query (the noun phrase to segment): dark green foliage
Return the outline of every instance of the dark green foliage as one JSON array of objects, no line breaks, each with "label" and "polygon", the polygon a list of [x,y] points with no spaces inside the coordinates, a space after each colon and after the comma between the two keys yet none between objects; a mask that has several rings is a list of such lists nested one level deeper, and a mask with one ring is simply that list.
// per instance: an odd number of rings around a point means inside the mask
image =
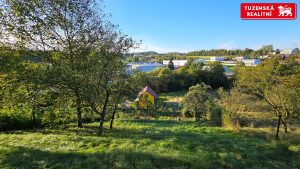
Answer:
[{"label": "dark green foliage", "polygon": [[238,49],[234,50],[219,49],[205,50],[188,52],[187,55],[188,56],[227,56],[244,56],[248,58],[251,57],[258,57],[264,55],[269,55],[272,51],[273,53],[273,45],[265,45],[260,48],[261,49],[255,50],[247,48],[246,48],[243,50]]},{"label": "dark green foliage", "polygon": [[218,63],[213,63],[205,67],[202,63],[198,63],[188,62],[186,65],[174,71],[171,71],[167,68],[161,68],[148,73],[140,73],[134,77],[141,79],[140,80],[143,85],[148,85],[157,92],[170,92],[184,90],[188,90],[191,86],[202,83],[209,85],[214,89],[221,87],[226,88],[230,88],[231,82],[224,74],[224,69],[222,65]]},{"label": "dark green foliage", "polygon": [[[82,1],[32,1],[9,0],[0,2],[1,15],[0,20],[1,27],[0,42],[9,45],[13,49],[17,49],[26,52],[19,56],[22,60],[21,67],[16,70],[10,71],[16,76],[13,82],[9,81],[9,84],[15,84],[10,88],[22,90],[23,99],[16,101],[16,104],[27,104],[31,113],[33,126],[35,126],[40,115],[47,114],[50,124],[57,120],[59,115],[57,109],[64,107],[70,108],[77,116],[77,121],[78,127],[83,127],[82,123],[83,109],[88,106],[91,110],[100,115],[100,133],[101,133],[104,120],[110,103],[116,107],[121,100],[117,99],[111,99],[116,94],[118,98],[118,92],[123,86],[127,79],[124,74],[124,54],[128,52],[135,44],[131,38],[123,34],[119,31],[117,26],[111,23],[102,9],[101,2],[97,2],[92,0]],[[19,65],[12,66],[14,59],[10,63],[4,59],[8,69],[13,69]],[[14,39],[15,43],[8,43],[7,37]],[[4,86],[8,80],[3,78]],[[10,72],[4,72],[6,76]],[[9,102],[14,98],[8,98]],[[45,113],[49,110],[50,114]]]},{"label": "dark green foliage", "polygon": [[169,64],[168,62],[168,67],[170,70],[174,70],[175,68],[173,61],[173,59],[170,59]]},{"label": "dark green foliage", "polygon": [[213,101],[211,101],[206,103],[206,120],[208,120],[209,121],[211,125],[216,126],[221,126],[222,124],[222,108],[217,104]]},{"label": "dark green foliage", "polygon": [[[265,61],[257,67],[244,67],[242,66],[237,68],[236,77],[236,82],[235,84],[239,91],[253,96],[264,101],[273,110],[274,114],[278,116],[279,121],[278,125],[279,130],[280,122],[283,124],[285,132],[288,132],[288,128],[286,120],[295,117],[299,116],[299,107],[300,99],[299,101],[300,91],[300,65],[296,61],[294,57],[290,57],[289,59],[283,59],[279,57],[275,57]],[[278,137],[278,129],[277,131],[276,137]]]},{"label": "dark green foliage", "polygon": [[[32,119],[27,114],[27,116],[23,114],[23,115],[15,113],[10,113],[0,112],[0,131],[14,130],[19,129],[28,129],[33,127],[32,123]],[[39,122],[37,122],[36,126],[40,126],[41,125],[39,120]]]},{"label": "dark green foliage", "polygon": [[181,104],[184,116],[188,117],[193,116],[196,121],[199,119],[204,117],[209,110],[210,108],[212,112],[212,109],[210,105],[210,101],[211,103],[212,101],[211,97],[209,93],[209,89],[211,89],[211,87],[204,84],[197,84],[197,85],[190,87],[189,91],[188,92],[184,97],[180,104]]}]

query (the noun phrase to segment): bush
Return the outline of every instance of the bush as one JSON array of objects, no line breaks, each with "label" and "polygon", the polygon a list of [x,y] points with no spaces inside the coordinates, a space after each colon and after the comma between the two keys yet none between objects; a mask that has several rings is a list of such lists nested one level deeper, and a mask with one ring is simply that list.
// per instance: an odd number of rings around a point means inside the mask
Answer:
[{"label": "bush", "polygon": [[221,112],[222,118],[222,126],[227,128],[238,129],[240,128],[240,119],[238,115],[232,112],[228,111],[224,109],[222,109],[222,114]]},{"label": "bush", "polygon": [[221,126],[222,124],[222,119],[221,119],[222,110],[221,108],[215,105],[215,106],[208,110],[208,112],[206,114],[206,118],[209,122],[210,121],[211,124],[217,126]]},{"label": "bush", "polygon": [[[20,113],[4,112],[0,112],[0,131],[15,130],[21,129],[25,129],[32,128],[33,126],[33,124],[32,119],[27,116],[21,116],[17,115],[17,116],[15,115]],[[39,120],[36,125],[40,126],[41,124]]]},{"label": "bush", "polygon": [[74,110],[68,108],[60,109],[55,109],[49,108],[43,109],[38,112],[35,113],[36,119],[34,123],[33,118],[31,113],[31,109],[27,107],[23,107],[18,109],[15,107],[11,107],[13,108],[3,108],[0,112],[0,129],[1,131],[8,130],[16,130],[34,128],[38,128],[46,126],[51,127],[57,126],[58,125],[65,124],[76,121],[76,116],[75,118]]},{"label": "bush", "polygon": [[183,108],[182,111],[182,116],[186,118],[190,118],[194,117],[194,113],[190,111],[187,109]]},{"label": "bush", "polygon": [[142,82],[144,85],[148,85],[157,92],[170,92],[182,90],[188,90],[192,86],[202,83],[209,85],[214,89],[221,87],[226,88],[230,88],[232,83],[232,79],[231,82],[224,74],[224,69],[222,65],[218,63],[215,63],[208,65],[210,67],[204,69],[202,63],[195,63],[189,62],[185,65],[176,70],[171,71],[167,67],[156,69],[153,71],[145,73],[140,73],[135,75],[135,78]]}]

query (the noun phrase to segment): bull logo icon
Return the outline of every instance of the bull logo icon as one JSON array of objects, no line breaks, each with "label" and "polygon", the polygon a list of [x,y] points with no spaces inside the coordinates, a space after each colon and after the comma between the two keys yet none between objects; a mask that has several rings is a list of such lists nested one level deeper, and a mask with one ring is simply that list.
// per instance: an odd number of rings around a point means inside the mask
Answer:
[{"label": "bull logo icon", "polygon": [[291,13],[292,8],[290,7],[284,6],[286,7],[280,6],[278,7],[279,11],[279,15],[277,16],[292,16],[292,11]]}]

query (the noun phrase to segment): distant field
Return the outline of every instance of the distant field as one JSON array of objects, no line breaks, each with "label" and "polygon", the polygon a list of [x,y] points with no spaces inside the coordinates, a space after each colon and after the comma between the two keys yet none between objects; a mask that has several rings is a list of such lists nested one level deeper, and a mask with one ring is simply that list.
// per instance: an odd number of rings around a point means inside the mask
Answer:
[{"label": "distant field", "polygon": [[[208,60],[209,59],[212,57],[215,57],[213,56],[186,56],[189,58],[199,58]],[[235,56],[222,56],[226,58],[231,58]]]},{"label": "distant field", "polygon": [[209,59],[214,56],[186,56],[189,58],[195,58],[193,59],[198,58],[205,59]]},{"label": "distant field", "polygon": [[127,121],[117,121],[116,128],[110,131],[106,129],[104,135],[100,137],[97,135],[98,123],[86,124],[83,129],[79,129],[71,125],[63,129],[45,129],[45,130],[5,132],[0,133],[0,169],[17,168],[94,168],[111,169],[118,168],[131,169],[135,168],[139,169],[150,168],[217,168],[258,168],[285,169],[300,168],[300,137],[299,133],[286,135],[279,141],[272,140],[274,129],[245,129],[237,131],[216,127],[203,126],[199,123],[188,121],[183,121],[179,122],[175,121],[157,120],[129,120]]}]

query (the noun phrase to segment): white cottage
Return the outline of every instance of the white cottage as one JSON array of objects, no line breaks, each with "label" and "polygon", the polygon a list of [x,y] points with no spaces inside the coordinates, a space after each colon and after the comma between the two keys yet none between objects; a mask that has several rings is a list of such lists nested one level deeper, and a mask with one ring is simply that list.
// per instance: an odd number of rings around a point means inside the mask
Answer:
[{"label": "white cottage", "polygon": [[224,57],[212,57],[211,56],[210,61],[224,61]]},{"label": "white cottage", "polygon": [[[172,60],[172,61],[174,65],[175,68],[176,66],[176,68],[184,66],[188,61],[189,60]],[[164,60],[163,63],[163,65],[168,65],[170,61],[168,60]]]},{"label": "white cottage", "polygon": [[205,60],[203,59],[196,59],[192,61],[195,63],[201,63],[205,64]]},{"label": "white cottage", "polygon": [[246,66],[256,66],[261,63],[261,60],[259,59],[243,59],[242,61],[245,65]]}]

